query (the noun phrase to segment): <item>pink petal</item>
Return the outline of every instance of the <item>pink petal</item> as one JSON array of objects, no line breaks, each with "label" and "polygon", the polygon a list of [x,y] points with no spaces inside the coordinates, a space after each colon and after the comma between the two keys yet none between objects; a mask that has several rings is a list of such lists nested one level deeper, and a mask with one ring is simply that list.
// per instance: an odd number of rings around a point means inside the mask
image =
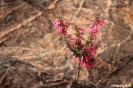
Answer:
[{"label": "pink petal", "polygon": [[100,32],[98,30],[98,27],[96,25],[94,28],[94,32],[96,33]]},{"label": "pink petal", "polygon": [[100,19],[97,20],[101,22],[104,23],[104,20]]},{"label": "pink petal", "polygon": [[86,58],[87,63],[90,59],[90,56],[89,56],[87,57]]},{"label": "pink petal", "polygon": [[96,49],[95,48],[93,52],[94,52],[95,55],[96,53]]},{"label": "pink petal", "polygon": [[68,48],[66,51],[66,54],[70,52],[70,50]]},{"label": "pink petal", "polygon": [[94,31],[94,28],[93,28],[89,30],[89,32],[91,35]]},{"label": "pink petal", "polygon": [[86,40],[81,36],[79,37],[83,40]]},{"label": "pink petal", "polygon": [[96,39],[96,34],[94,32],[93,37],[95,41]]},{"label": "pink petal", "polygon": [[88,68],[90,66],[86,63],[84,63],[83,66],[84,68]]},{"label": "pink petal", "polygon": [[68,46],[64,46],[63,49],[65,50],[67,47]]},{"label": "pink petal", "polygon": [[77,40],[73,39],[69,41],[72,41],[70,42],[76,43]]},{"label": "pink petal", "polygon": [[99,31],[98,32],[98,27],[96,25],[93,29],[92,27],[89,32],[90,34],[94,33],[98,33]]},{"label": "pink petal", "polygon": [[69,37],[68,33],[65,33],[66,37],[70,39],[70,35]]},{"label": "pink petal", "polygon": [[89,64],[90,67],[93,67],[93,63],[91,61]]},{"label": "pink petal", "polygon": [[73,62],[76,62],[76,55],[74,55],[73,58]]},{"label": "pink petal", "polygon": [[61,21],[57,20],[52,24],[54,24],[54,28],[57,28],[55,27],[59,26],[60,22]]},{"label": "pink petal", "polygon": [[79,30],[84,31],[84,29],[82,28],[78,28]]},{"label": "pink petal", "polygon": [[53,24],[55,24],[59,21],[57,19],[56,22],[55,20]]},{"label": "pink petal", "polygon": [[104,20],[98,19],[98,24],[101,26],[103,26]]},{"label": "pink petal", "polygon": [[90,19],[93,21],[96,19],[94,18]]},{"label": "pink petal", "polygon": [[60,27],[57,32],[58,32],[59,35],[63,30],[63,29],[64,28]]},{"label": "pink petal", "polygon": [[66,24],[65,23],[64,27],[67,28],[70,26]]},{"label": "pink petal", "polygon": [[94,27],[93,26],[93,22],[90,22],[89,25],[90,28]]}]

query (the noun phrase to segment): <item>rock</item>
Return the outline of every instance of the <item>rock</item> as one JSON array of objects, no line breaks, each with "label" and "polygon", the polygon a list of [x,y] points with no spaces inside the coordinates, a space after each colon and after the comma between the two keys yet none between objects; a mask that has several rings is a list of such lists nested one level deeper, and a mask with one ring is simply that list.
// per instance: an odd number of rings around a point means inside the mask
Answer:
[{"label": "rock", "polygon": [[[66,88],[64,87],[71,88],[78,88],[82,87],[86,88],[90,87],[85,83],[91,83],[97,87],[102,88],[110,88],[112,84],[133,84],[132,76],[133,76],[132,70],[133,64],[132,65],[133,51],[133,11],[131,11],[133,7],[133,0],[107,0],[109,1],[101,0],[55,0],[19,0],[13,2],[6,6],[2,6],[0,9],[0,61],[1,67],[0,72],[1,76],[3,82],[1,85],[2,88],[9,88],[6,86],[11,85],[10,88],[20,87],[27,88],[25,87],[38,88]],[[72,64],[72,53],[66,54],[63,48],[64,44],[61,37],[56,33],[56,29],[53,28],[53,23],[55,20],[57,14],[61,14],[63,17],[67,18],[66,22],[71,25],[69,31],[70,34],[73,34],[73,26],[75,23],[80,27],[85,28],[85,39],[87,39],[89,35],[88,34],[89,29],[88,24],[90,20],[95,12],[101,12],[101,17],[105,22],[104,26],[100,28],[98,36],[98,40],[99,46],[98,52],[96,56],[98,64],[95,67],[81,70],[80,73],[79,81],[73,81],[76,79],[77,75],[78,66],[78,62]],[[8,74],[7,79],[4,75],[5,73]],[[9,15],[13,16],[11,17],[9,16],[5,21],[5,18]],[[8,72],[7,68],[11,69]],[[8,80],[7,82],[3,81],[3,80]],[[8,21],[6,24],[6,20]]]},{"label": "rock", "polygon": [[[19,69],[17,65],[13,65],[11,62],[11,61],[16,62],[14,63],[20,62],[20,61],[13,58],[8,57],[1,55],[1,57],[5,57],[4,58],[4,59],[8,59],[4,62],[3,60],[3,64],[7,63],[10,64],[10,68],[9,66],[7,70],[5,66],[4,68],[1,63],[0,66],[0,72],[4,73],[2,75],[1,73],[0,79],[1,77],[0,87],[3,88],[14,88],[19,87],[26,88],[24,87],[37,88],[82,88],[80,87],[85,88],[96,88],[96,86],[92,84],[85,81],[75,81],[74,79],[70,78],[68,78],[63,75],[65,73],[56,72],[58,71],[51,73],[47,72],[43,72],[42,69],[38,69],[38,67],[36,67],[30,64],[27,64],[21,61],[21,62],[20,65]],[[31,68],[33,69],[35,70],[31,70]],[[0,59],[1,61],[1,58]]]},{"label": "rock", "polygon": [[6,23],[7,22],[13,17],[11,15],[7,15],[7,17],[5,19]]}]

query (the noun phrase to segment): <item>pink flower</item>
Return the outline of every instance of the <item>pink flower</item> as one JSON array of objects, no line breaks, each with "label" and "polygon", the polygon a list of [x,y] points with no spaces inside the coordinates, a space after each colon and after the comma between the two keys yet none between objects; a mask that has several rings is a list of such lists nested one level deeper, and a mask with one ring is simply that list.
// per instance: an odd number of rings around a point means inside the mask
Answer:
[{"label": "pink flower", "polygon": [[78,33],[83,34],[84,34],[84,29],[83,28],[79,28],[77,29],[81,32]]},{"label": "pink flower", "polygon": [[99,32],[98,27],[96,25],[94,28],[94,32],[97,33]]},{"label": "pink flower", "polygon": [[86,56],[86,62],[88,62],[91,58],[90,54],[87,58]]},{"label": "pink flower", "polygon": [[65,24],[64,23],[64,26],[67,30],[69,26],[70,25]]},{"label": "pink flower", "polygon": [[70,52],[71,50],[74,54],[72,58],[72,61],[75,62],[76,62],[78,56],[80,59],[79,58],[80,62],[79,65],[85,67],[83,68],[93,67],[96,63],[94,58],[93,60],[93,57],[97,52],[96,53],[97,49],[97,45],[96,48],[93,42],[93,40],[96,40],[97,33],[99,32],[99,28],[97,27],[102,26],[103,26],[104,22],[102,19],[99,19],[99,15],[97,15],[93,18],[92,18],[90,23],[89,24],[89,29],[90,27],[89,33],[91,36],[90,35],[90,40],[85,41],[87,42],[82,41],[85,40],[83,36],[85,30],[83,28],[79,28],[78,26],[75,27],[76,31],[75,37],[69,35],[68,32],[68,27],[70,26],[64,23],[65,19],[61,19],[63,18],[57,20],[52,24],[54,24],[54,28],[58,28],[57,32],[62,35],[65,36],[65,41],[67,46],[63,49],[66,50],[66,53]]},{"label": "pink flower", "polygon": [[89,26],[92,30],[93,26],[93,22],[90,22],[89,25]]},{"label": "pink flower", "polygon": [[103,26],[104,22],[104,20],[100,19],[98,19],[98,24],[101,26]]},{"label": "pink flower", "polygon": [[64,45],[63,50],[66,50],[67,48],[67,46],[65,46]]},{"label": "pink flower", "polygon": [[81,42],[81,41],[77,42],[79,43],[79,46],[83,48],[83,47],[86,45]]},{"label": "pink flower", "polygon": [[96,63],[96,62],[91,62],[90,61],[89,66],[92,67],[97,64]]},{"label": "pink flower", "polygon": [[93,27],[95,28],[91,28],[89,32],[90,32],[90,34],[94,33],[98,33],[99,31],[97,26]]},{"label": "pink flower", "polygon": [[64,28],[60,27],[57,32],[58,32],[58,34],[62,33],[63,29]]},{"label": "pink flower", "polygon": [[66,54],[70,52],[70,50],[68,48],[66,51]]},{"label": "pink flower", "polygon": [[84,31],[84,29],[82,28],[77,28],[81,31]]},{"label": "pink flower", "polygon": [[73,58],[73,62],[76,62],[76,55],[74,55]]},{"label": "pink flower", "polygon": [[91,52],[89,51],[91,50],[89,46],[87,49],[86,47],[86,52]]},{"label": "pink flower", "polygon": [[96,19],[94,18],[90,19],[93,21]]},{"label": "pink flower", "polygon": [[92,28],[91,30],[90,28],[89,33],[92,34],[94,30]]},{"label": "pink flower", "polygon": [[92,35],[94,39],[95,41],[96,39],[96,34],[94,32]]},{"label": "pink flower", "polygon": [[65,33],[65,36],[70,39],[70,35],[69,37],[68,33]]},{"label": "pink flower", "polygon": [[89,64],[84,62],[83,65],[84,68],[88,68],[89,66]]},{"label": "pink flower", "polygon": [[92,49],[93,54],[96,54],[96,49]]},{"label": "pink flower", "polygon": [[69,41],[73,42],[71,43],[76,43],[77,40],[73,39]]},{"label": "pink flower", "polygon": [[83,66],[84,68],[88,68],[88,67],[92,68],[96,63],[94,62],[87,62],[89,63],[84,63]]},{"label": "pink flower", "polygon": [[81,36],[79,37],[83,40],[86,40]]},{"label": "pink flower", "polygon": [[84,59],[82,55],[80,62],[80,66],[83,66],[85,68],[92,67],[97,63],[95,62],[89,61],[91,60],[91,56],[89,54],[89,56],[85,58]]},{"label": "pink flower", "polygon": [[60,25],[60,20],[56,20],[53,24],[54,24],[54,28],[55,28]]},{"label": "pink flower", "polygon": [[93,67],[94,65],[91,61],[89,64],[90,67]]}]

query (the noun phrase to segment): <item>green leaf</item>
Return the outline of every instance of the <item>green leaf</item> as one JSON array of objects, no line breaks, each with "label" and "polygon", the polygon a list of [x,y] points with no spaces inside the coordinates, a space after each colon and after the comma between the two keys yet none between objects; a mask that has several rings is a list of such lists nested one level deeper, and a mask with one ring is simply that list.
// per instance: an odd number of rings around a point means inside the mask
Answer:
[{"label": "green leaf", "polygon": [[55,16],[59,19],[60,19],[63,17],[59,14]]},{"label": "green leaf", "polygon": [[88,40],[86,40],[86,44],[90,44],[90,41]]}]

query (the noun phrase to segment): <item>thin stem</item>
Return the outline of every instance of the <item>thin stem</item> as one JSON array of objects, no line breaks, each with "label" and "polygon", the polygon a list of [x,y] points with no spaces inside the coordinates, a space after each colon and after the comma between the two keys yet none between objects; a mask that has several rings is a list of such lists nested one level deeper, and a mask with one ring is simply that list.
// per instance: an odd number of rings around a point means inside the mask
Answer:
[{"label": "thin stem", "polygon": [[73,52],[73,49],[71,45],[70,43],[69,45],[69,43],[66,36],[64,35],[66,34],[63,34],[65,38],[66,43],[71,47],[69,47],[71,51],[72,50]]},{"label": "thin stem", "polygon": [[79,79],[80,69],[80,58],[79,60],[78,70],[77,81]]}]

